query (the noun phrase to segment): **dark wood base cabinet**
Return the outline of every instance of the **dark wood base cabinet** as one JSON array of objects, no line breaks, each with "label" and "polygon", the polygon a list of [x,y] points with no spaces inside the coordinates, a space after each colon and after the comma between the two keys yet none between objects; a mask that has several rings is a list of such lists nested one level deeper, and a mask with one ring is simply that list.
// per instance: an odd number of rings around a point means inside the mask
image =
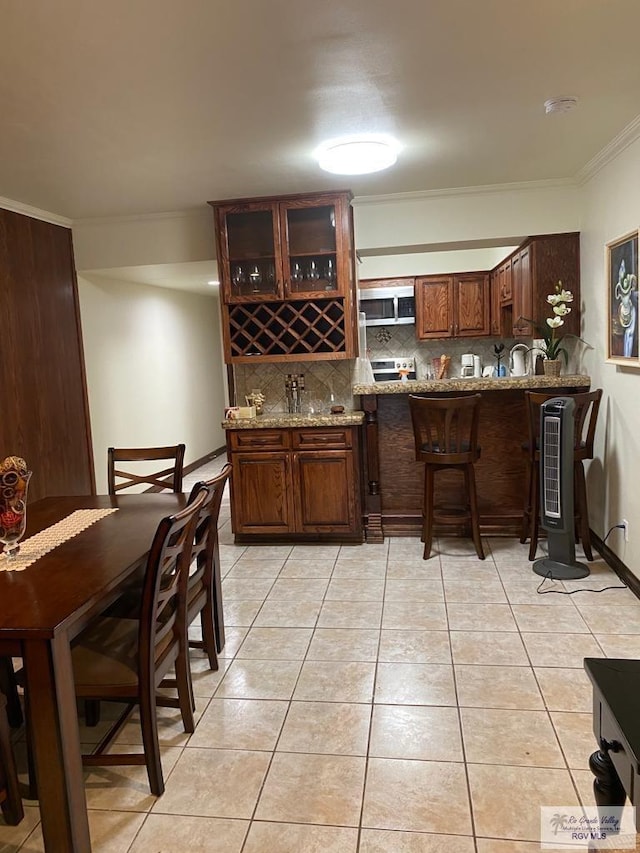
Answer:
[{"label": "dark wood base cabinet", "polygon": [[276,540],[363,542],[361,502],[360,451],[358,427],[330,427],[325,428],[232,429],[227,432],[228,451],[233,468],[231,487],[232,526],[237,542]]}]

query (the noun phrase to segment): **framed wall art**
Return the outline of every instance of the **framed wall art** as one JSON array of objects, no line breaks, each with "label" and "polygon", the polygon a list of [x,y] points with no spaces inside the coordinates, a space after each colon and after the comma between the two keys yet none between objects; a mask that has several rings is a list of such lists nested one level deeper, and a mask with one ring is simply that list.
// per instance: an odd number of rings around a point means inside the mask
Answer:
[{"label": "framed wall art", "polygon": [[606,244],[607,268],[607,293],[608,327],[607,361],[624,366],[640,368],[638,301],[638,258],[639,232],[636,230]]}]

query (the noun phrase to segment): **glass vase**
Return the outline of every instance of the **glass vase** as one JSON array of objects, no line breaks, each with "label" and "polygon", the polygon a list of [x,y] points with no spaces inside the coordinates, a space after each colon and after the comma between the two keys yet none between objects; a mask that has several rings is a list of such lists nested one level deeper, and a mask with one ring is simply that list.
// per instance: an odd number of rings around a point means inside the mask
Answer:
[{"label": "glass vase", "polygon": [[4,552],[9,560],[15,559],[20,551],[19,541],[25,535],[26,523],[27,491],[32,472],[17,466],[13,467],[5,466],[7,459],[0,470],[0,542],[4,547]]}]

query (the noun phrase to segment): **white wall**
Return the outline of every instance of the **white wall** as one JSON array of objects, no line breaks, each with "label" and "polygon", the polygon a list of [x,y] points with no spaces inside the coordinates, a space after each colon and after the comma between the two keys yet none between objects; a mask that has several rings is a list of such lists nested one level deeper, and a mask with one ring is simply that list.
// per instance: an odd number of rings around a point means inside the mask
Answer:
[{"label": "white wall", "polygon": [[106,492],[106,451],[109,446],[162,446],[185,442],[186,448],[185,465],[224,445],[224,434],[220,426],[225,400],[222,359],[220,349],[220,322],[217,296],[205,296],[96,277],[78,277],[97,488],[99,493]]},{"label": "white wall", "polygon": [[596,443],[596,458],[589,468],[587,479],[591,527],[603,537],[612,525],[626,518],[630,522],[629,543],[625,545],[621,530],[613,530],[606,543],[636,575],[640,574],[640,371],[605,363],[607,334],[607,279],[605,243],[638,228],[640,221],[640,198],[636,189],[640,184],[640,140],[636,140],[598,173],[583,187],[583,221],[581,227],[581,283],[584,306],[583,338],[595,348],[585,356],[585,367],[592,377],[592,388],[602,387],[604,392]]},{"label": "white wall", "polygon": [[423,245],[431,250],[460,248],[460,244],[475,244],[483,242],[494,245],[502,238],[507,246],[513,238],[521,238],[535,234],[575,231],[580,229],[580,195],[575,185],[567,182],[536,182],[536,183],[409,194],[395,196],[354,199],[354,212],[356,247],[361,254],[386,253],[384,249],[393,248],[396,253],[404,246],[413,252]]}]

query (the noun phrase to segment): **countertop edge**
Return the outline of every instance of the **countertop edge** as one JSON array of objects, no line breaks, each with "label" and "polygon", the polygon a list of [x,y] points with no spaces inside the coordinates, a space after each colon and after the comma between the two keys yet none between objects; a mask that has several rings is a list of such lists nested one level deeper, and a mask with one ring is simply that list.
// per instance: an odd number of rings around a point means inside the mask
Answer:
[{"label": "countertop edge", "polygon": [[291,414],[285,413],[261,415],[255,418],[226,420],[221,421],[222,428],[226,430],[276,428],[291,428],[345,426],[358,426],[364,422],[364,411],[352,411],[341,414]]},{"label": "countertop edge", "polygon": [[412,380],[393,382],[377,382],[369,384],[354,384],[351,391],[355,396],[417,393],[426,392],[471,391],[535,390],[540,389],[573,387],[590,388],[591,380],[590,375],[574,374],[555,376],[535,376],[521,377],[453,379],[431,380]]}]

